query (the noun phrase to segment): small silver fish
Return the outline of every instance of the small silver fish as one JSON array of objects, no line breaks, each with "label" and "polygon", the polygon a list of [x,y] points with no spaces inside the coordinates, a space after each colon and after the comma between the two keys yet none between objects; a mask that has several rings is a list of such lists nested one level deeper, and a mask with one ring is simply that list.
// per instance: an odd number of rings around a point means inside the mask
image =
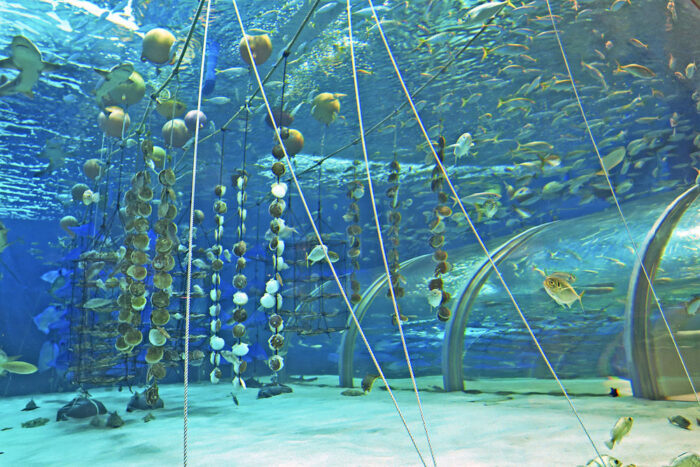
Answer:
[{"label": "small silver fish", "polygon": [[616,443],[619,443],[623,437],[629,433],[632,427],[633,423],[633,417],[620,417],[616,422],[611,431],[611,440],[604,442],[609,449],[613,449]]}]

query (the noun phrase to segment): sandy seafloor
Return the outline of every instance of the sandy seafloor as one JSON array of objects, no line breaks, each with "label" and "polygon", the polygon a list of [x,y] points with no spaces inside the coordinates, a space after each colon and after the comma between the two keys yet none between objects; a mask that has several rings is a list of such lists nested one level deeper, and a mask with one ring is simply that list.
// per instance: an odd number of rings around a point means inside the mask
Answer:
[{"label": "sandy seafloor", "polygon": [[[422,465],[380,380],[369,395],[358,397],[341,397],[336,376],[320,376],[315,382],[290,385],[295,392],[268,399],[256,399],[258,389],[250,389],[238,394],[239,406],[232,403],[230,383],[196,383],[189,386],[188,465],[265,466],[315,466]],[[492,379],[467,382],[468,388],[482,393],[439,393],[440,377],[422,377],[418,383],[437,465],[456,466],[572,466],[584,464],[593,457],[593,450],[575,417],[553,381],[526,379]],[[166,407],[152,412],[157,419],[144,424],[144,411],[125,413],[129,390],[95,389],[90,394],[123,417],[125,425],[119,428],[91,427],[88,419],[55,422],[57,410],[74,396],[69,393],[35,395],[34,399],[41,408],[28,412],[21,411],[30,397],[11,397],[0,401],[0,428],[12,427],[0,433],[0,465],[29,466],[181,465],[183,440],[183,386],[172,384],[159,388]],[[613,398],[606,396],[609,386],[617,386],[623,394],[630,394],[628,383],[620,380],[574,380],[564,381],[583,420],[598,448],[625,462],[643,466],[664,466],[683,451],[700,451],[700,427],[685,431],[670,424],[666,418],[679,414],[694,421],[700,412],[695,403],[639,400],[628,396]],[[410,380],[390,380],[401,408],[428,465],[432,465]],[[636,420],[630,434],[610,452],[604,444],[617,417],[630,415]],[[21,423],[37,417],[47,417],[51,421],[42,427],[22,428]]]}]

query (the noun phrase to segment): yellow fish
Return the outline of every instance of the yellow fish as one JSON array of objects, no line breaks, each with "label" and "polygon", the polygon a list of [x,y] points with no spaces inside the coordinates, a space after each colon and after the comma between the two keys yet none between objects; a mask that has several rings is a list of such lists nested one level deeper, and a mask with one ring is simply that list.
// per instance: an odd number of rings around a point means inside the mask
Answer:
[{"label": "yellow fish", "polygon": [[0,376],[7,372],[18,374],[30,374],[35,372],[39,369],[37,367],[29,363],[15,360],[19,357],[8,357],[4,351],[0,350]]},{"label": "yellow fish", "polygon": [[178,117],[185,113],[187,107],[183,102],[173,99],[162,99],[158,98],[160,99],[156,99],[156,111],[164,117],[169,119]]},{"label": "yellow fish", "polygon": [[583,311],[581,299],[584,293],[578,294],[566,280],[558,274],[555,273],[546,277],[543,285],[546,292],[557,304],[570,308],[571,304],[578,300]]},{"label": "yellow fish", "polygon": [[9,229],[6,228],[2,222],[0,222],[0,254],[9,245],[7,238]]}]

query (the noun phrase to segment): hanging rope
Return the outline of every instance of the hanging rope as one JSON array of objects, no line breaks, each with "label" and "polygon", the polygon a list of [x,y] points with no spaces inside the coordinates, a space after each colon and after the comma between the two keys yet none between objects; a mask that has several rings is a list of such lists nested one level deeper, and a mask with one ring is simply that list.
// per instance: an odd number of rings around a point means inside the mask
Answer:
[{"label": "hanging rope", "polygon": [[622,211],[607,169],[604,163],[597,144],[591,130],[569,65],[567,57],[564,51],[560,36],[553,17],[549,0],[546,0],[548,11],[557,42],[570,80],[573,91],[589,137],[591,141],[600,164],[608,186],[612,195],[614,202],[632,246],[635,256],[648,283],[653,297],[679,360],[690,386],[698,406],[700,406],[700,397],[695,387],[684,359],[681,353],[678,345],[654,287],[652,281],[640,256],[626,219]]},{"label": "hanging rope", "polygon": [[[338,275],[329,257],[319,231],[315,223],[309,207],[300,185],[292,164],[282,139],[278,128],[275,128],[275,136],[283,151],[284,157],[303,206],[312,227],[333,275],[342,297],[352,316],[355,324],[358,327],[359,333],[378,372],[385,385],[405,429],[423,465],[426,465],[414,438],[400,409],[394,394],[390,387],[362,329],[350,302],[343,288]],[[252,60],[252,68],[269,117],[273,122],[273,112],[264,90],[263,84],[254,61]],[[236,0],[232,0],[238,23],[244,37],[247,35],[244,28]],[[250,46],[249,41],[244,41],[248,52],[249,56],[253,56]]]},{"label": "hanging rope", "polygon": [[[456,61],[463,52],[467,50],[476,39],[482,34],[495,18],[495,16],[488,20],[474,36],[449,60],[430,78],[412,94],[414,98],[441,75],[444,71]],[[326,160],[339,153],[360,142],[359,137],[330,153],[324,156],[317,162],[298,174],[300,177],[312,170],[317,164],[321,164]],[[386,122],[396,115],[409,104],[404,102],[391,112],[379,121],[367,129],[364,134],[366,136],[374,132]]]},{"label": "hanging rope", "polygon": [[[585,434],[598,457],[602,456],[585,426],[572,401],[550,362],[506,282],[468,214],[443,164],[438,156],[422,121],[407,88],[389,45],[374,7],[372,0],[368,0],[383,43],[386,49],[400,84],[417,122],[435,160],[440,169],[447,184],[477,241],[487,257],[491,266],[497,275],[538,350],[550,372],[556,381]],[[492,22],[496,15],[488,21]]]},{"label": "hanging rope", "polygon": [[187,258],[187,267],[185,297],[185,325],[184,348],[184,372],[183,395],[183,465],[187,467],[188,455],[188,389],[189,367],[189,347],[190,325],[191,299],[192,265],[194,218],[194,207],[195,199],[199,133],[202,98],[202,93],[205,71],[206,48],[209,24],[211,0],[207,0],[207,9],[204,27],[204,34],[198,91],[197,108],[197,113],[195,125],[194,147],[192,165],[192,169],[189,222]]},{"label": "hanging rope", "polygon": [[350,0],[346,1],[347,10],[349,43],[355,97],[362,152],[365,164],[368,187],[381,255],[389,289],[394,313],[400,336],[405,357],[425,434],[433,464],[437,466],[419,394],[416,383],[414,374],[401,323],[401,317],[396,299],[396,296],[385,249],[379,217],[377,211],[375,198],[366,145],[361,108],[354,47],[354,43],[352,31],[351,8]]}]

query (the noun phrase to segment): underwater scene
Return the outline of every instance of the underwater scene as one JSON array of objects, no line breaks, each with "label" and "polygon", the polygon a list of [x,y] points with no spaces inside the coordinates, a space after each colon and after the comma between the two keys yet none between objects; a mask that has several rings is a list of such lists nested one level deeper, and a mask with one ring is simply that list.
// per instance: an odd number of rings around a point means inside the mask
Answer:
[{"label": "underwater scene", "polygon": [[473,466],[700,466],[700,64],[700,0],[0,0],[0,465]]}]

